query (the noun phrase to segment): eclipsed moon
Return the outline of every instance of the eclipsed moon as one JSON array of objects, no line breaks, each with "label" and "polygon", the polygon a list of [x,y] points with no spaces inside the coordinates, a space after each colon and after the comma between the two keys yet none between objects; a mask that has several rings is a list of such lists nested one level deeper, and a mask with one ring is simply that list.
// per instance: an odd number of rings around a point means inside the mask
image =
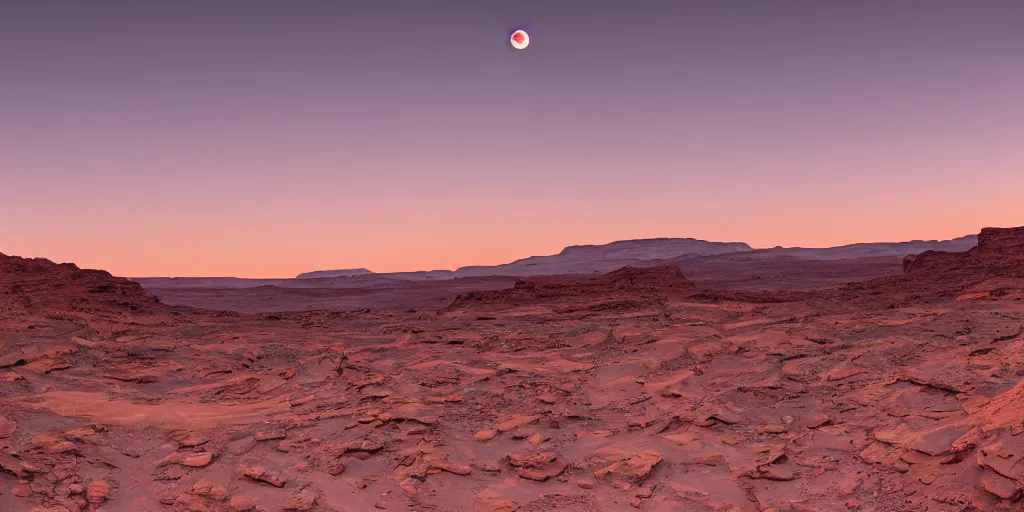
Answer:
[{"label": "eclipsed moon", "polygon": [[528,47],[530,40],[529,35],[523,30],[517,30],[510,36],[510,41],[512,46],[517,49],[522,50]]}]

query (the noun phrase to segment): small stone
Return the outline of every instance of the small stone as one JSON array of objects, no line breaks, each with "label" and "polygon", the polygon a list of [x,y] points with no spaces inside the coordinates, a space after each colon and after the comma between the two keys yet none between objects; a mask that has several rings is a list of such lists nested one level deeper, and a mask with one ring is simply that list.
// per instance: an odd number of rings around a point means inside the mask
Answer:
[{"label": "small stone", "polygon": [[181,463],[183,466],[192,467],[204,467],[210,464],[214,458],[211,452],[201,452],[184,458]]},{"label": "small stone", "polygon": [[256,506],[256,501],[253,497],[247,496],[235,496],[230,500],[229,505],[232,511],[237,512],[248,512],[254,510]]},{"label": "small stone", "polygon": [[324,469],[329,475],[336,476],[341,474],[347,469],[345,464],[339,459],[334,459],[326,464]]},{"label": "small stone", "polygon": [[14,496],[21,497],[28,497],[32,495],[33,491],[29,485],[19,485],[12,488],[11,492]]},{"label": "small stone", "polygon": [[240,469],[242,475],[256,481],[262,482],[279,488],[284,486],[286,480],[279,475],[279,474],[261,466],[241,466]]},{"label": "small stone", "polygon": [[287,434],[283,432],[257,432],[254,437],[256,441],[261,441],[278,440],[286,438]]},{"label": "small stone", "polygon": [[479,441],[487,441],[493,439],[497,434],[497,429],[486,429],[476,433],[473,438]]},{"label": "small stone", "polygon": [[416,496],[418,492],[414,480],[410,477],[406,477],[400,484],[400,488],[410,496]]},{"label": "small stone", "polygon": [[788,427],[781,425],[765,425],[756,428],[756,433],[761,434],[780,434],[784,433],[788,431]]},{"label": "small stone", "polygon": [[537,420],[539,416],[517,416],[498,425],[496,428],[498,432],[507,432],[521,427],[531,423]]},{"label": "small stone", "polygon": [[447,461],[434,461],[429,464],[430,469],[438,469],[459,475],[467,475],[471,474],[471,468],[467,465],[455,463]]},{"label": "small stone", "polygon": [[307,511],[312,509],[316,503],[317,497],[315,493],[307,489],[305,489],[293,495],[282,504],[282,509],[286,511]]},{"label": "small stone", "polygon": [[935,476],[930,474],[924,474],[919,477],[919,481],[923,484],[927,485],[931,485],[935,480]]},{"label": "small stone", "polygon": [[636,491],[634,495],[635,497],[644,499],[651,498],[653,495],[654,489],[651,487],[641,487]]},{"label": "small stone", "polygon": [[635,508],[640,508],[642,505],[642,499],[639,498],[635,498],[630,501],[630,505]]},{"label": "small stone", "polygon": [[588,479],[580,479],[577,483],[578,486],[583,489],[593,489],[596,487],[596,483],[592,480]]},{"label": "small stone", "polygon": [[99,504],[106,500],[110,491],[109,484],[103,480],[95,480],[89,484],[86,490],[86,500],[92,504]]},{"label": "small stone", "polygon": [[229,446],[229,449],[233,455],[240,456],[246,454],[256,445],[256,441],[254,437],[250,436],[232,442]]},{"label": "small stone", "polygon": [[79,495],[84,494],[85,490],[83,486],[79,484],[72,484],[68,485],[68,495]]}]

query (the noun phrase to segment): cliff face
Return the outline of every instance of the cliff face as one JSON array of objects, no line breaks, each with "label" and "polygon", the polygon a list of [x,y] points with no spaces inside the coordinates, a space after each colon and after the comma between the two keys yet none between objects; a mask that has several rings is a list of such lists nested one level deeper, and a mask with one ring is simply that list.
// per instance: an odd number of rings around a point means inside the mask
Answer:
[{"label": "cliff face", "polygon": [[927,273],[955,274],[967,272],[981,272],[1018,277],[1024,275],[1024,227],[1012,228],[983,228],[979,234],[977,247],[964,252],[928,251],[918,254],[906,256],[903,261],[904,273],[918,274]]},{"label": "cliff face", "polygon": [[138,283],[128,279],[115,277],[105,271],[82,269],[71,263],[58,264],[44,258],[25,258],[0,254],[0,319],[23,317],[29,315],[78,312],[83,313],[119,314],[126,312],[143,313],[153,310],[159,306]]},{"label": "cliff face", "polygon": [[978,236],[978,251],[985,256],[989,256],[1004,255],[1013,258],[1024,258],[1024,227],[1016,227],[1014,228],[986,228],[982,229]]}]

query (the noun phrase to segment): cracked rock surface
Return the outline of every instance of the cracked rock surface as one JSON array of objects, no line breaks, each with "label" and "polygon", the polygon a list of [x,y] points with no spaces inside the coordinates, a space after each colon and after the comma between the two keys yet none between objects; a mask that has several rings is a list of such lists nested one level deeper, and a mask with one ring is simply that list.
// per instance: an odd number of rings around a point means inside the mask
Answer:
[{"label": "cracked rock surface", "polygon": [[40,511],[549,511],[911,511],[1020,510],[1024,474],[1024,231],[983,231],[980,247],[966,253],[928,253],[908,261],[905,274],[821,290],[747,292],[695,286],[674,267],[620,270],[594,278],[556,277],[525,279],[506,289],[466,292],[441,309],[239,314],[156,304],[137,283],[98,271],[0,255],[0,510]]}]

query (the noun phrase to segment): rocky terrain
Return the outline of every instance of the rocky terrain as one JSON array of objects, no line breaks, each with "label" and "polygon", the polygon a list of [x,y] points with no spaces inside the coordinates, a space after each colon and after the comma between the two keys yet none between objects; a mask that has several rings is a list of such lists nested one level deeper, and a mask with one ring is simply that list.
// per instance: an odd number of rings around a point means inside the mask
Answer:
[{"label": "rocky terrain", "polygon": [[866,243],[828,248],[781,248],[753,250],[747,244],[709,242],[691,239],[654,239],[621,241],[603,245],[571,246],[556,255],[530,257],[503,265],[417,272],[375,273],[362,269],[308,272],[295,278],[267,279],[249,279],[225,277],[139,278],[135,280],[167,304],[229,310],[248,313],[321,309],[344,310],[367,308],[405,309],[442,308],[457,295],[468,291],[508,288],[519,279],[550,275],[598,275],[626,267],[642,268],[672,265],[678,266],[689,279],[698,285],[741,290],[807,290],[833,287],[847,282],[862,281],[899,273],[905,256],[926,251],[965,251],[977,245],[977,237],[972,235],[945,241],[916,241],[892,243]]},{"label": "rocky terrain", "polygon": [[[439,307],[257,313],[219,312],[158,302],[136,282],[49,261],[0,256],[0,510],[24,511],[566,511],[969,511],[1021,510],[1024,459],[1024,228],[982,230],[977,248],[964,252],[926,252],[896,264],[892,274],[854,283],[801,286],[800,265],[775,268],[768,278],[795,286],[716,286],[712,279],[693,279],[683,265],[625,268],[595,277],[529,277],[489,287],[454,291]],[[810,270],[811,281],[844,267]]]}]

